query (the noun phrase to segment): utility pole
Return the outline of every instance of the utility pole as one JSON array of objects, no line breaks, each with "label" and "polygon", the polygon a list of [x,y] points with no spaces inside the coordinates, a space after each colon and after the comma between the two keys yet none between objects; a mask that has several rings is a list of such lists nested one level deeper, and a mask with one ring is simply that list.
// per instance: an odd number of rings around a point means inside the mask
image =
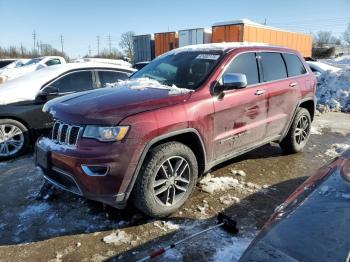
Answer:
[{"label": "utility pole", "polygon": [[36,43],[37,47],[38,50],[37,50],[40,55],[41,53],[41,45],[40,47],[39,42],[38,39]]},{"label": "utility pole", "polygon": [[32,36],[34,44],[33,48],[35,51],[36,41],[36,33],[34,29]]},{"label": "utility pole", "polygon": [[21,43],[21,56],[23,59],[24,55],[24,50],[22,42]]},{"label": "utility pole", "polygon": [[62,33],[60,36],[61,47],[61,51],[63,55],[63,47],[64,39]]},{"label": "utility pole", "polygon": [[112,39],[110,33],[107,37],[109,48],[109,52],[111,55],[111,53]]},{"label": "utility pole", "polygon": [[100,36],[97,36],[97,51],[99,57],[100,45]]},{"label": "utility pole", "polygon": [[91,56],[91,46],[89,44],[88,48],[88,52],[90,58]]},{"label": "utility pole", "polygon": [[265,17],[264,24],[265,26],[267,23],[267,19]]}]

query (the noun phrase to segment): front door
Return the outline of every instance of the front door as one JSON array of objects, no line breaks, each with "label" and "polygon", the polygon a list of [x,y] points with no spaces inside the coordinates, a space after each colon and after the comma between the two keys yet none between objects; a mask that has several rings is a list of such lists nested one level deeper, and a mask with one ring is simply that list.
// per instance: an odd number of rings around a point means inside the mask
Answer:
[{"label": "front door", "polygon": [[260,83],[256,53],[252,52],[240,54],[233,59],[224,73],[241,73],[246,75],[248,84],[245,88],[227,91],[222,99],[215,98],[214,105],[215,112],[214,115],[214,133],[215,155],[215,159],[221,159],[232,154],[243,150],[259,143],[265,138],[266,130],[267,106],[267,95],[266,91]]}]

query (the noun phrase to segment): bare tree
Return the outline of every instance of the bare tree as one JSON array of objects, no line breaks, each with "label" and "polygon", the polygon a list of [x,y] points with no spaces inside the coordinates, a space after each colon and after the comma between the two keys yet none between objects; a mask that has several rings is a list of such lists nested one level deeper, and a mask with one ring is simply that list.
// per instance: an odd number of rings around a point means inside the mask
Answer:
[{"label": "bare tree", "polygon": [[345,32],[343,34],[343,38],[345,42],[349,45],[350,45],[350,23],[349,23],[347,28]]},{"label": "bare tree", "polygon": [[332,32],[330,31],[319,31],[314,37],[314,42],[317,47],[325,47],[323,46],[331,43],[332,36]]},{"label": "bare tree", "polygon": [[119,45],[129,59],[132,61],[134,60],[134,53],[133,40],[133,36],[136,34],[132,31],[127,31],[129,32],[124,32],[121,36],[121,41],[120,39]]}]

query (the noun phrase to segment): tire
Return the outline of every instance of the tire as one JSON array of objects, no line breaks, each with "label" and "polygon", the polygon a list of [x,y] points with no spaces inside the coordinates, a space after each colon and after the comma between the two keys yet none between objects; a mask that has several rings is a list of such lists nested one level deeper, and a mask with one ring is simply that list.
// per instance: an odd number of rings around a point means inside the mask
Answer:
[{"label": "tire", "polygon": [[[133,203],[140,211],[149,216],[159,218],[167,216],[179,209],[191,195],[194,191],[198,176],[198,166],[196,158],[191,149],[182,143],[174,142],[169,142],[157,146],[151,149],[146,158],[142,166],[134,187],[132,197]],[[160,194],[164,188],[168,188]],[[167,173],[169,178],[165,177]]]},{"label": "tire", "polygon": [[311,119],[310,114],[307,109],[303,108],[298,108],[296,114],[288,132],[286,136],[280,144],[285,153],[289,154],[294,153],[302,152],[308,140],[310,135],[311,125]]},{"label": "tire", "polygon": [[0,160],[10,159],[19,156],[25,152],[29,144],[30,138],[28,130],[23,124],[15,120],[11,119],[0,119]]}]

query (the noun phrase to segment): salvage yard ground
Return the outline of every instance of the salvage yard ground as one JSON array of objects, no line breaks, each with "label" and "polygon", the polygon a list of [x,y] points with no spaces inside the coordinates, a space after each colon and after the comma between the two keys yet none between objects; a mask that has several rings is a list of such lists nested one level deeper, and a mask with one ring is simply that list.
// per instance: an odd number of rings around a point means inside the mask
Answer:
[{"label": "salvage yard ground", "polygon": [[215,216],[222,211],[236,219],[241,230],[237,236],[232,236],[219,228],[173,249],[157,261],[216,261],[236,261],[278,204],[281,204],[292,191],[319,168],[349,146],[350,142],[350,114],[332,112],[315,117],[311,137],[303,154],[283,155],[278,145],[267,145],[221,165],[217,167],[199,181],[195,194],[178,212],[167,219],[157,220],[146,218],[132,207],[120,211],[89,200],[58,190],[52,200],[44,201],[35,201],[35,195],[43,182],[33,164],[33,155],[29,154],[18,159],[0,163],[0,261],[102,261],[106,260],[125,261],[134,261],[147,255],[149,251],[165,246],[211,225],[215,224]]}]

